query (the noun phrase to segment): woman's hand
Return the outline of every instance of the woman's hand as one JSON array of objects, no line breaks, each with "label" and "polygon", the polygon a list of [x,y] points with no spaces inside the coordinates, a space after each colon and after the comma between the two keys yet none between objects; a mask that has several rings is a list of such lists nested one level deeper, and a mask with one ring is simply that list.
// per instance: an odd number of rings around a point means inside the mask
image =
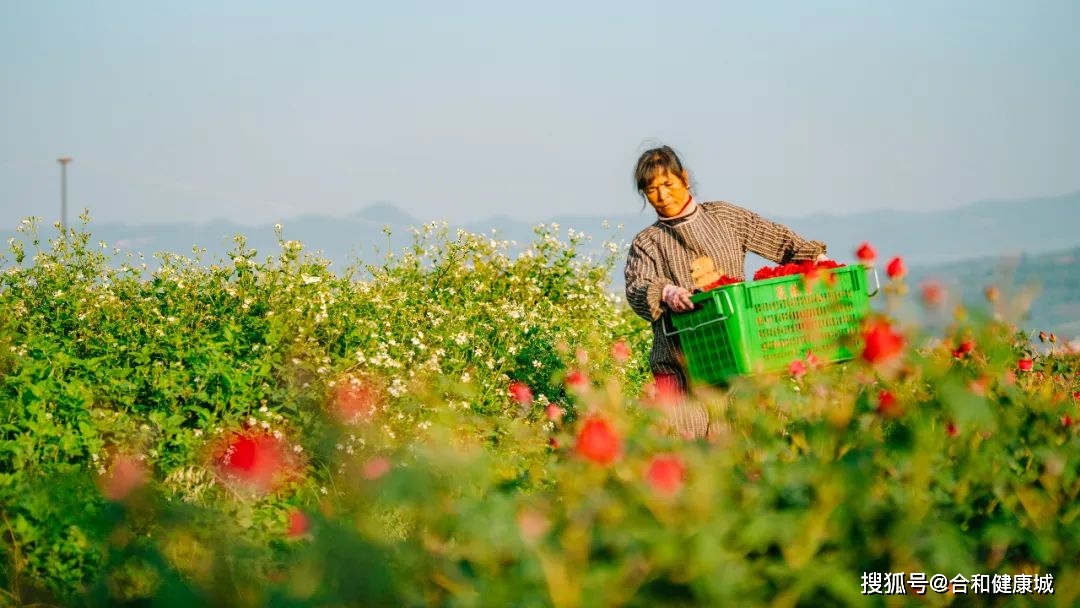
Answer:
[{"label": "woman's hand", "polygon": [[670,284],[663,287],[662,300],[672,310],[676,312],[686,312],[693,309],[694,305],[690,298],[690,292],[685,288]]}]

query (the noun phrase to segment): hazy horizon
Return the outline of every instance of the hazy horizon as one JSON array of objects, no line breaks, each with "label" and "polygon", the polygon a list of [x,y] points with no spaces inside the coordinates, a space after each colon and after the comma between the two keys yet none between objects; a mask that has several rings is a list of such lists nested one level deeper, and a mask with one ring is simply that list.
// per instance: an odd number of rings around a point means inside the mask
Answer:
[{"label": "hazy horizon", "polygon": [[772,217],[960,207],[986,200],[1054,197],[1080,191],[1080,79],[1073,64],[1080,55],[1080,2],[862,5],[838,0],[818,3],[708,4],[660,12],[643,3],[506,6],[491,2],[458,5],[412,2],[366,6],[341,1],[295,6],[281,2],[130,4],[67,1],[9,4],[0,9],[0,75],[7,86],[0,105],[0,226],[12,227],[28,215],[59,219],[59,156],[68,156],[69,222],[88,206],[95,222],[156,223],[223,219],[243,225],[266,224],[312,214],[345,216],[384,202],[421,220],[448,219],[465,224],[501,214],[529,222],[560,214],[629,215],[642,208],[630,181],[634,160],[648,144],[667,142],[683,153],[702,199],[726,199]]}]

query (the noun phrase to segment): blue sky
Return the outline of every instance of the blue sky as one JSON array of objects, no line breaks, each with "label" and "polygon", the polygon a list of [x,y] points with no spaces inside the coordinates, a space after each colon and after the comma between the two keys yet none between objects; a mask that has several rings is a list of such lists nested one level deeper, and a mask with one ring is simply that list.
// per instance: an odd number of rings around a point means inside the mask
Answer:
[{"label": "blue sky", "polygon": [[57,156],[70,155],[69,202],[73,210],[88,206],[96,221],[156,222],[223,218],[247,224],[275,222],[306,213],[348,214],[378,201],[395,204],[421,220],[469,221],[501,213],[532,221],[556,213],[623,214],[641,209],[630,177],[637,154],[654,142],[670,143],[685,156],[701,198],[729,200],[774,217],[893,208],[928,209],[985,199],[1053,195],[1080,190],[1080,1],[708,2],[697,3],[511,2],[146,2],[59,1],[2,3],[0,18],[0,222],[10,228],[28,214],[56,220],[59,204]]}]

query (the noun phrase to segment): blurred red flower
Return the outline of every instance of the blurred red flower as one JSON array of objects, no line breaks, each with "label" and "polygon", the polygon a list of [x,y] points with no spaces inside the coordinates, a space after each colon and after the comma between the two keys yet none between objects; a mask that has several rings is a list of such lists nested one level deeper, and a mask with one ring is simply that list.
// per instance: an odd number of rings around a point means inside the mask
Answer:
[{"label": "blurred red flower", "polygon": [[525,382],[515,381],[510,384],[509,390],[512,397],[519,405],[531,405],[533,399],[533,395],[531,389]]},{"label": "blurred red flower", "polygon": [[872,266],[876,260],[876,252],[872,246],[864,241],[856,251],[856,255],[860,262],[867,266]]},{"label": "blurred red flower", "polygon": [[583,423],[577,437],[576,450],[579,455],[598,464],[607,465],[613,463],[619,456],[621,452],[621,439],[607,420],[599,416],[594,415],[586,418]]},{"label": "blurred red flower", "polygon": [[898,406],[896,398],[892,392],[883,389],[879,392],[878,399],[878,404],[876,409],[877,413],[887,418],[895,418],[903,414],[902,409]]},{"label": "blurred red flower", "polygon": [[804,361],[799,359],[795,359],[789,365],[789,373],[795,378],[800,378],[808,372],[808,367]]},{"label": "blurred red flower", "polygon": [[626,340],[624,339],[620,339],[614,343],[611,350],[612,358],[619,364],[625,364],[630,358],[631,354],[631,350]]},{"label": "blurred red flower", "polygon": [[975,350],[975,344],[973,340],[963,340],[952,352],[952,356],[957,359],[964,358]]},{"label": "blurred red flower", "polygon": [[667,409],[675,407],[681,400],[685,396],[678,377],[672,373],[660,373],[654,375],[654,381],[644,385],[645,401],[646,405]]},{"label": "blurred red flower", "polygon": [[307,533],[310,527],[309,520],[305,513],[297,509],[295,509],[289,512],[289,526],[287,536],[293,538],[300,537]]},{"label": "blurred red flower", "polygon": [[894,332],[890,324],[885,320],[877,319],[867,324],[863,332],[864,346],[862,356],[865,361],[875,365],[889,361],[901,355],[905,342],[902,335]]},{"label": "blurred red flower", "polygon": [[569,372],[566,376],[565,381],[566,385],[572,389],[579,391],[585,390],[589,385],[589,380],[585,373],[575,369]]},{"label": "blurred red flower", "polygon": [[379,456],[368,461],[362,466],[361,474],[364,479],[371,480],[377,479],[390,471],[392,467],[390,459],[384,456]]},{"label": "blurred red flower", "polygon": [[226,481],[245,486],[259,493],[265,493],[275,490],[285,481],[296,473],[296,468],[283,441],[271,435],[256,433],[234,433],[219,451],[214,460],[217,471]]},{"label": "blurred red flower", "polygon": [[936,307],[942,305],[944,301],[944,289],[940,283],[936,281],[928,281],[921,286],[922,301],[925,306],[932,307]]},{"label": "blurred red flower", "polygon": [[548,419],[552,421],[557,422],[561,421],[563,414],[563,409],[559,406],[557,404],[551,403],[546,408],[545,412]]},{"label": "blurred red flower", "polygon": [[684,463],[677,455],[671,454],[667,455],[657,455],[651,460],[646,473],[646,481],[652,489],[658,493],[670,495],[679,491],[683,485],[685,479],[686,469]]},{"label": "blurred red flower", "polygon": [[949,437],[955,437],[959,435],[959,430],[957,426],[953,422],[949,422],[946,429],[946,432]]},{"label": "blurred red flower", "polygon": [[347,377],[338,382],[334,389],[330,406],[331,412],[342,422],[348,424],[354,423],[362,419],[369,419],[377,411],[383,400],[381,391],[371,379],[366,379]]},{"label": "blurred red flower", "polygon": [[126,454],[121,454],[115,457],[108,471],[99,481],[99,486],[103,495],[108,499],[114,501],[122,501],[137,489],[145,485],[149,476],[145,466],[136,457]]},{"label": "blurred red flower", "polygon": [[1027,372],[1033,370],[1033,360],[1029,358],[1024,358],[1017,361],[1017,368],[1021,371]]},{"label": "blurred red flower", "polygon": [[887,264],[886,271],[889,277],[895,280],[902,279],[906,274],[906,268],[902,258],[898,256],[896,256]]}]

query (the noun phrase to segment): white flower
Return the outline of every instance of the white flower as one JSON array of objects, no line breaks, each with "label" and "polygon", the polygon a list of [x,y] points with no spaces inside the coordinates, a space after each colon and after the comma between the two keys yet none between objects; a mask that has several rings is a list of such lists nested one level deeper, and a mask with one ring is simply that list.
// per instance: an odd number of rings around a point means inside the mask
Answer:
[{"label": "white flower", "polygon": [[302,281],[305,285],[316,284],[321,282],[321,277],[303,274],[301,276]]},{"label": "white flower", "polygon": [[274,226],[275,231],[281,231],[283,227],[281,223],[276,223]]}]

